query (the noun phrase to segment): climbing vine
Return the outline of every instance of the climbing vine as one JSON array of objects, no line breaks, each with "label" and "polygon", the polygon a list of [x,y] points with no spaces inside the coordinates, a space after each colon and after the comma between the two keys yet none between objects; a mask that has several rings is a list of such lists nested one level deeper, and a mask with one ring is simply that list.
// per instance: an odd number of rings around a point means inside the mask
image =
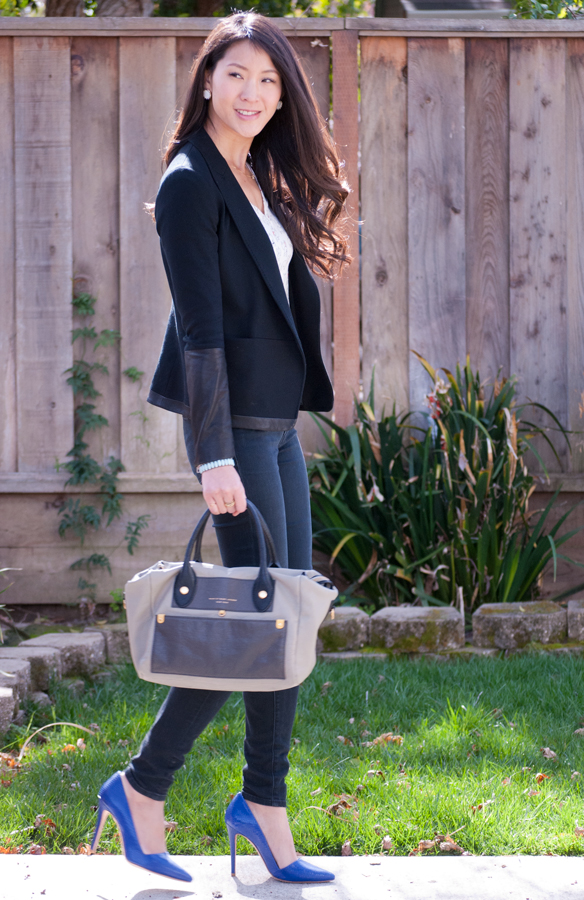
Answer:
[{"label": "climbing vine", "polygon": [[[56,461],[56,468],[70,473],[64,486],[99,485],[97,506],[82,499],[65,498],[59,509],[59,536],[73,535],[79,540],[80,546],[84,547],[89,534],[97,532],[101,527],[107,528],[115,521],[123,518],[123,495],[119,490],[119,474],[125,470],[121,460],[111,455],[103,464],[91,456],[86,438],[87,433],[105,428],[109,425],[108,419],[96,411],[95,399],[101,395],[94,383],[94,374],[110,375],[105,359],[90,361],[86,358],[89,345],[93,345],[93,353],[117,346],[121,336],[117,330],[105,329],[97,332],[91,320],[95,313],[96,298],[87,293],[80,293],[73,296],[72,302],[74,318],[80,324],[72,329],[71,340],[79,351],[71,367],[66,370],[67,381],[73,392],[75,407],[74,442],[65,462]],[[111,575],[111,561],[106,554],[93,552],[74,561],[69,568],[85,573],[78,579],[78,589],[88,601],[95,604],[97,584],[93,579],[98,571],[106,569]],[[133,521],[127,521],[124,535],[119,547],[124,545],[131,556],[138,545],[141,533],[148,525],[149,514],[143,514]],[[122,374],[134,381],[138,370],[132,367]],[[118,591],[113,590],[112,595],[116,603]]]}]

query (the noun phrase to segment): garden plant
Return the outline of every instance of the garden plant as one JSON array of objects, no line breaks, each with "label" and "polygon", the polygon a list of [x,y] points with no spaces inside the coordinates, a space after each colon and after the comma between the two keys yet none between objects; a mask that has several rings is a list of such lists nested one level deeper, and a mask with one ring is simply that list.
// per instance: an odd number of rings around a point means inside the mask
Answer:
[{"label": "garden plant", "polygon": [[[543,440],[557,457],[550,435],[557,434],[570,445],[568,435],[551,411],[536,403],[516,404],[514,378],[483,384],[468,360],[463,370],[459,365],[454,374],[444,369],[446,381],[421,357],[417,357],[434,382],[425,415],[383,413],[378,421],[374,415],[373,385],[368,400],[355,403],[355,423],[343,429],[322,416],[318,417],[332,429],[332,435],[324,431],[328,449],[313,455],[309,467],[315,546],[335,561],[348,585],[343,592],[345,599],[375,608],[405,602],[427,605],[457,605],[471,612],[484,602],[518,602],[536,599],[545,567],[551,563],[555,571],[559,558],[573,562],[558,550],[577,530],[560,532],[572,509],[566,511],[551,525],[551,512],[559,492],[555,493],[543,511],[529,511],[529,501],[539,481],[526,462],[530,456],[547,476],[538,446]],[[535,410],[549,418],[549,427],[533,423],[527,416]]]}]

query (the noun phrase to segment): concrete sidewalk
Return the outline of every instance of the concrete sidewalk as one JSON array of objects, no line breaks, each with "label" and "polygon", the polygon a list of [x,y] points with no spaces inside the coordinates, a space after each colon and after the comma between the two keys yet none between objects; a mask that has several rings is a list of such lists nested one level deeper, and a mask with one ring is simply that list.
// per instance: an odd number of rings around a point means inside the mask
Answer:
[{"label": "concrete sidewalk", "polygon": [[190,885],[149,874],[128,864],[119,856],[6,856],[0,856],[0,900],[158,900],[178,900],[185,897],[206,900],[245,898],[252,900],[472,900],[559,900],[582,897],[584,892],[584,857],[465,857],[391,858],[385,857],[319,858],[314,860],[335,873],[336,881],[320,886],[283,884],[270,878],[259,857],[239,857],[237,878],[230,878],[228,857],[178,857],[179,862],[194,876]]}]

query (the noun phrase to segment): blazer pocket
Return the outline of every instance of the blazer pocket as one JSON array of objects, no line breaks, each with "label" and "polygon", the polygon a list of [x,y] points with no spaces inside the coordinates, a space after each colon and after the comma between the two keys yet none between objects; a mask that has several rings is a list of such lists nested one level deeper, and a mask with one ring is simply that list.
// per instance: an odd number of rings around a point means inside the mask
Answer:
[{"label": "blazer pocket", "polygon": [[305,376],[305,364],[304,359],[295,341],[268,340],[259,338],[229,338],[225,337],[225,353],[232,415],[250,416],[271,418],[296,419],[302,396]]}]

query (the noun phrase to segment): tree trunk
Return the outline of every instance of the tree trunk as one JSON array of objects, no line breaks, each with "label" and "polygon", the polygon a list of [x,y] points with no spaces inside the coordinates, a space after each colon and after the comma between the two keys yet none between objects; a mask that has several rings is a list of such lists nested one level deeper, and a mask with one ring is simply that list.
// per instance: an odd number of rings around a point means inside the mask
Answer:
[{"label": "tree trunk", "polygon": [[147,17],[151,16],[153,9],[153,0],[98,0],[95,12],[95,16],[134,17]]},{"label": "tree trunk", "polygon": [[84,5],[83,0],[46,0],[45,16],[50,17],[54,17],[58,16],[65,17],[79,17],[84,15]]}]

